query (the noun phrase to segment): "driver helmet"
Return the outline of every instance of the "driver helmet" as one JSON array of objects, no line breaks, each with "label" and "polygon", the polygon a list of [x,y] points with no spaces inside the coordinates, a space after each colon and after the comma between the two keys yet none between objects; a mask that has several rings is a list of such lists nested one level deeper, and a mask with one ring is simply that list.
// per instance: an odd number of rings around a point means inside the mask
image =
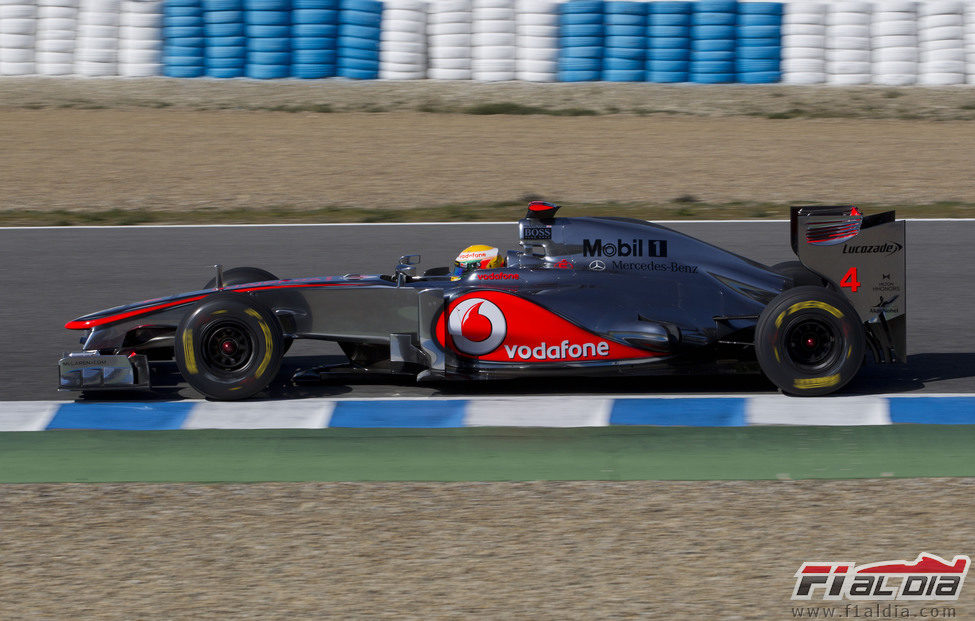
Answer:
[{"label": "driver helmet", "polygon": [[481,244],[475,244],[466,248],[459,254],[455,260],[451,276],[455,280],[472,271],[480,269],[492,269],[504,267],[504,260],[499,254],[498,248]]}]

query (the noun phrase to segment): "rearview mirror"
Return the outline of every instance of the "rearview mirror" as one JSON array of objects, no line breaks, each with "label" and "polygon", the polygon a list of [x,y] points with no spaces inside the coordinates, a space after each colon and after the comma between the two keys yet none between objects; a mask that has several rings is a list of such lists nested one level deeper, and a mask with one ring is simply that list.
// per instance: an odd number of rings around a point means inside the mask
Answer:
[{"label": "rearview mirror", "polygon": [[421,255],[409,255],[401,256],[399,260],[399,264],[412,265],[416,265],[420,263],[421,259]]}]

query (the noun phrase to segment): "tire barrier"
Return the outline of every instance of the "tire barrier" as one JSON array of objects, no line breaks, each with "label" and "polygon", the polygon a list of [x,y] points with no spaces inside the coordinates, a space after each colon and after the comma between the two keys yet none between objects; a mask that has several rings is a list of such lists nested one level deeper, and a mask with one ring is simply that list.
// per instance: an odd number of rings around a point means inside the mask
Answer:
[{"label": "tire barrier", "polygon": [[427,65],[426,50],[427,6],[423,0],[387,0],[384,4],[381,27],[380,50],[380,63],[379,78],[384,79],[400,80],[405,79],[413,80],[425,78]]},{"label": "tire barrier", "polygon": [[647,78],[649,82],[672,83],[687,82],[689,77],[691,50],[691,23],[692,3],[680,1],[661,1],[650,3],[648,13],[648,49]]},{"label": "tire barrier", "polygon": [[891,86],[900,86],[911,85],[917,83],[919,51],[918,52],[916,3],[912,0],[881,0],[875,4],[871,28],[872,42],[872,83]]},{"label": "tire barrier", "polygon": [[340,0],[338,36],[337,76],[350,79],[377,79],[379,72],[380,48],[380,38],[383,4],[378,0]]},{"label": "tire barrier", "polygon": [[803,0],[785,4],[782,31],[782,43],[783,49],[781,65],[783,83],[804,85],[825,83],[826,79],[826,19],[827,5],[822,2]]},{"label": "tire barrier", "polygon": [[907,86],[975,85],[975,0],[794,0],[787,3],[744,0],[307,0],[0,0],[0,76],[32,75],[128,76],[294,78],[421,79],[496,81],[624,81],[720,83],[762,83]]},{"label": "tire barrier", "polygon": [[[78,12],[78,0],[39,0],[37,11],[37,26],[35,38],[35,60],[34,69],[39,75],[60,76],[73,74]],[[158,32],[156,45],[162,46]],[[6,37],[0,33],[0,38]]]},{"label": "tire barrier", "polygon": [[37,19],[37,6],[29,3],[17,3],[15,4],[0,4],[0,75],[29,75],[35,73],[35,58]]},{"label": "tire barrier", "polygon": [[243,0],[247,55],[245,66],[245,77],[257,79],[272,79],[289,77],[291,73],[291,0]]},{"label": "tire barrier", "polygon": [[516,0],[516,79],[524,81],[539,82],[550,82],[557,80],[559,44],[558,7],[557,0]]},{"label": "tire barrier", "polygon": [[291,75],[296,78],[313,79],[332,77],[337,76],[337,61],[339,0],[293,0],[291,19]]},{"label": "tire barrier", "polygon": [[922,85],[935,86],[962,84],[966,83],[965,14],[965,3],[960,0],[927,0],[918,4],[918,34],[919,50],[918,83]]},{"label": "tire barrier", "polygon": [[739,8],[735,58],[736,66],[736,80],[741,83],[754,84],[776,83],[781,81],[781,65],[780,61],[782,53],[781,39],[783,4],[774,2],[739,2]]},{"label": "tire barrier", "polygon": [[203,15],[205,38],[205,75],[214,78],[236,78],[245,76],[247,62],[247,43],[245,17],[243,0],[203,0]]},{"label": "tire barrier", "polygon": [[74,66],[75,74],[87,77],[101,77],[118,75],[118,51],[119,17],[120,5],[118,0],[81,0],[79,5]]},{"label": "tire barrier", "polygon": [[604,55],[601,80],[613,82],[633,82],[646,81],[647,48],[648,44],[647,27],[648,3],[616,0],[610,0],[604,3]]},{"label": "tire barrier", "polygon": [[829,5],[827,16],[827,47],[826,51],[827,69],[827,82],[836,85],[856,85],[869,84],[872,78],[870,29],[872,4],[863,0],[840,0]]},{"label": "tire barrier", "polygon": [[600,0],[569,0],[559,6],[559,25],[560,47],[558,61],[558,81],[565,82],[597,81],[601,79],[604,48],[604,3]]},{"label": "tire barrier", "polygon": [[472,78],[477,81],[488,82],[515,80],[516,72],[516,45],[515,0],[473,0],[472,71]]},{"label": "tire barrier", "polygon": [[119,31],[118,70],[119,76],[132,77],[146,77],[160,74],[162,70],[162,42],[161,31],[163,20],[163,0],[122,0],[120,10]]},{"label": "tire barrier", "polygon": [[690,82],[708,84],[736,82],[736,67],[735,56],[737,33],[737,22],[738,2],[734,0],[701,0],[694,3],[691,18],[691,59],[688,78]]}]

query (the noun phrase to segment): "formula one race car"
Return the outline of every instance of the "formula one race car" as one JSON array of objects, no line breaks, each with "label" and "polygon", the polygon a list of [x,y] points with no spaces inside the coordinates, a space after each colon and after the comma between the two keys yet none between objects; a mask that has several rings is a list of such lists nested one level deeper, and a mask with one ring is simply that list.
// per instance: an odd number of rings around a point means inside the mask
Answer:
[{"label": "formula one race car", "polygon": [[[906,361],[905,225],[891,211],[865,217],[856,207],[792,207],[790,243],[799,260],[767,267],[665,227],[640,220],[609,217],[556,218],[557,205],[534,201],[519,224],[520,250],[508,252],[504,267],[474,270],[455,280],[444,267],[416,275],[417,255],[403,257],[392,275],[357,275],[280,279],[256,267],[221,271],[204,289],[104,310],[67,322],[66,329],[87,331],[82,352],[66,354],[60,361],[60,389],[87,391],[112,388],[149,388],[149,360],[174,359],[186,383],[211,399],[246,399],[266,388],[278,373],[283,355],[294,339],[335,340],[358,371],[410,375],[418,380],[506,378],[533,375],[616,375],[762,372],[786,394],[823,395],[840,389],[858,373],[868,347],[878,364]],[[298,372],[304,379],[320,370]]]}]

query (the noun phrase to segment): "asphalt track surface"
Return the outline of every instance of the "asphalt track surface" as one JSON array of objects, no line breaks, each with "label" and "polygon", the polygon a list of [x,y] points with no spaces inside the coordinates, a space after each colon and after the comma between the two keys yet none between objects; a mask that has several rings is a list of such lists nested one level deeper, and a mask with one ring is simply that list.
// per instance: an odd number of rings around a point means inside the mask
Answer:
[{"label": "asphalt track surface", "polygon": [[[503,249],[516,247],[516,224],[478,224],[160,227],[0,229],[0,319],[4,328],[4,361],[0,368],[0,400],[73,400],[75,394],[56,392],[56,362],[61,352],[77,349],[79,333],[62,329],[66,320],[114,305],[200,288],[213,274],[212,265],[262,267],[283,278],[348,273],[389,273],[400,254],[423,254],[421,269],[448,264],[459,250],[471,243],[490,243]],[[975,393],[975,330],[971,330],[975,300],[975,221],[911,221],[908,225],[908,364],[865,367],[842,394],[925,393]],[[515,394],[750,394],[775,392],[771,384],[757,376],[725,376],[721,377],[534,380],[494,382],[444,382],[426,385],[382,380],[333,381],[319,386],[294,387],[282,379],[270,388],[269,398],[510,395]],[[684,222],[669,226],[768,264],[792,259],[786,222]],[[286,359],[282,374],[320,362],[340,361],[333,344],[297,343]],[[185,385],[144,393],[116,394],[113,399],[175,399],[200,397]],[[165,364],[157,375],[166,379]]]}]

